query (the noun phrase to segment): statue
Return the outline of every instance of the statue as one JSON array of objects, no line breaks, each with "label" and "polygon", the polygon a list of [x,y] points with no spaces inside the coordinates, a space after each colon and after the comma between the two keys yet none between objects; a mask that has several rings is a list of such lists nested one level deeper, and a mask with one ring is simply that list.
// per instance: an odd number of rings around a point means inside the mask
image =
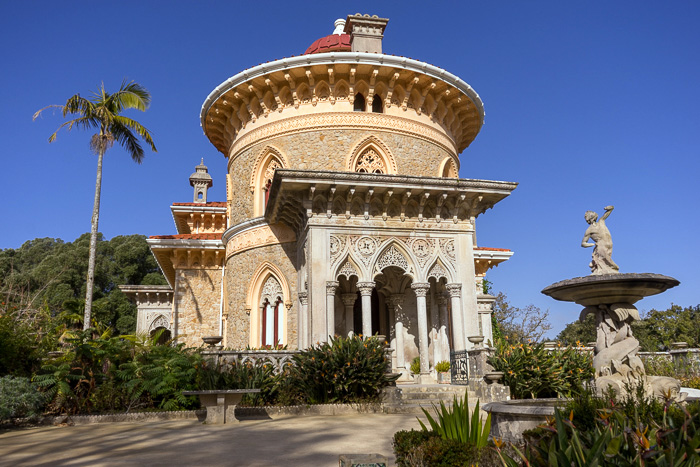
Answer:
[{"label": "statue", "polygon": [[[610,215],[614,208],[613,206],[606,206],[604,215],[598,221],[598,214],[592,211],[585,212],[585,218],[589,225],[584,235],[581,245],[583,247],[594,247],[592,255],[592,260],[589,265],[592,275],[615,274],[619,274],[619,267],[612,261],[612,247],[613,245],[611,235],[605,223],[605,219]],[[587,243],[590,238],[595,243]]]}]

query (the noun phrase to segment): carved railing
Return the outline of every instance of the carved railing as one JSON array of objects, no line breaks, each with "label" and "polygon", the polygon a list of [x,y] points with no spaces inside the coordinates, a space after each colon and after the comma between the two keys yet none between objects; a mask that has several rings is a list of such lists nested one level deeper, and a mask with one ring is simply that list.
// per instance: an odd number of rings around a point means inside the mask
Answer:
[{"label": "carved railing", "polygon": [[468,354],[466,350],[460,351],[450,351],[450,358],[451,384],[456,385],[468,385],[469,367],[469,363]]}]

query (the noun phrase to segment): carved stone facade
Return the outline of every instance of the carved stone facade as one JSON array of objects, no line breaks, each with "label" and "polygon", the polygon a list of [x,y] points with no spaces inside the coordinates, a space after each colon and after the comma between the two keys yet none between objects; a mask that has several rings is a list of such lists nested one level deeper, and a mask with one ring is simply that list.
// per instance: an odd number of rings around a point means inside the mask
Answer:
[{"label": "carved stone facade", "polygon": [[[372,53],[317,53],[265,63],[227,79],[211,93],[202,107],[201,120],[205,135],[228,160],[227,203],[178,207],[178,235],[151,238],[151,247],[175,291],[172,320],[176,337],[195,344],[202,335],[222,335],[225,348],[260,348],[273,319],[278,344],[299,350],[334,335],[384,334],[394,350],[392,366],[406,377],[412,357],[421,355],[421,380],[428,381],[435,362],[448,359],[450,350],[470,347],[467,336],[483,334],[490,338],[488,302],[477,291],[485,270],[506,260],[513,252],[475,247],[475,219],[511,193],[516,183],[458,178],[460,153],[473,141],[483,124],[483,104],[474,90],[462,80],[425,62],[381,54],[381,36]],[[349,16],[346,30],[354,34],[361,29],[354,22],[365,17]]]}]

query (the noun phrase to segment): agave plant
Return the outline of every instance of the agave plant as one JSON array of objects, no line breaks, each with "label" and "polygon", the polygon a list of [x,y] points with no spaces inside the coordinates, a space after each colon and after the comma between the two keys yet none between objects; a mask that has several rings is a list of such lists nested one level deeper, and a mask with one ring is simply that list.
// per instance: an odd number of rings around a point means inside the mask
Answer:
[{"label": "agave plant", "polygon": [[454,396],[452,408],[447,408],[442,400],[439,408],[433,404],[433,408],[437,418],[433,418],[426,409],[422,409],[426,417],[431,429],[429,430],[423,422],[419,419],[419,423],[424,431],[432,431],[438,434],[444,439],[455,440],[464,443],[470,444],[478,448],[487,447],[491,424],[491,415],[489,414],[484,423],[479,415],[479,401],[477,401],[474,411],[470,414],[468,403],[466,396],[461,400]]}]

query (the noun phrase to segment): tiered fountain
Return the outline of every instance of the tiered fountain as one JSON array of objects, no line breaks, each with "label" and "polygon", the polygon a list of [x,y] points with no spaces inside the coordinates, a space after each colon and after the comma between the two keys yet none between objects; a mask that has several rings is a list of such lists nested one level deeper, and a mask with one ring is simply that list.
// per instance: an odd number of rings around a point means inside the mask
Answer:
[{"label": "tiered fountain", "polygon": [[[680,382],[674,378],[646,375],[642,360],[638,357],[639,341],[633,337],[631,323],[641,318],[634,304],[645,297],[661,293],[680,284],[678,280],[664,275],[649,273],[620,273],[618,266],[612,261],[612,239],[605,222],[613,210],[613,206],[606,206],[604,215],[598,221],[598,215],[591,211],[586,212],[585,218],[589,225],[583,238],[582,247],[594,247],[590,266],[592,275],[560,281],[545,288],[541,292],[557,300],[574,302],[584,307],[580,316],[581,321],[590,313],[596,315],[597,337],[594,349],[595,388],[600,395],[611,389],[619,395],[625,395],[629,389],[634,390],[641,385],[648,396],[684,401],[687,396],[686,392],[680,393]],[[516,400],[486,404],[483,409],[492,414],[491,436],[514,441],[521,439],[522,432],[542,424],[548,416],[553,416],[556,405],[561,405],[561,401],[554,399]]]},{"label": "tiered fountain", "polygon": [[675,378],[646,375],[642,360],[637,356],[639,341],[633,337],[631,323],[641,318],[634,304],[645,297],[661,293],[680,284],[678,280],[664,275],[649,273],[620,273],[618,267],[612,260],[612,239],[604,220],[612,213],[613,206],[606,206],[604,215],[598,221],[598,215],[591,211],[586,212],[585,219],[589,224],[582,241],[581,247],[594,247],[590,266],[592,275],[560,281],[545,288],[541,292],[557,300],[574,302],[584,307],[580,316],[581,321],[590,313],[595,315],[597,331],[593,363],[595,371],[595,385],[598,392],[603,393],[610,388],[619,394],[625,394],[628,389],[643,385],[646,395],[682,401],[687,394],[680,392],[680,383]]}]

